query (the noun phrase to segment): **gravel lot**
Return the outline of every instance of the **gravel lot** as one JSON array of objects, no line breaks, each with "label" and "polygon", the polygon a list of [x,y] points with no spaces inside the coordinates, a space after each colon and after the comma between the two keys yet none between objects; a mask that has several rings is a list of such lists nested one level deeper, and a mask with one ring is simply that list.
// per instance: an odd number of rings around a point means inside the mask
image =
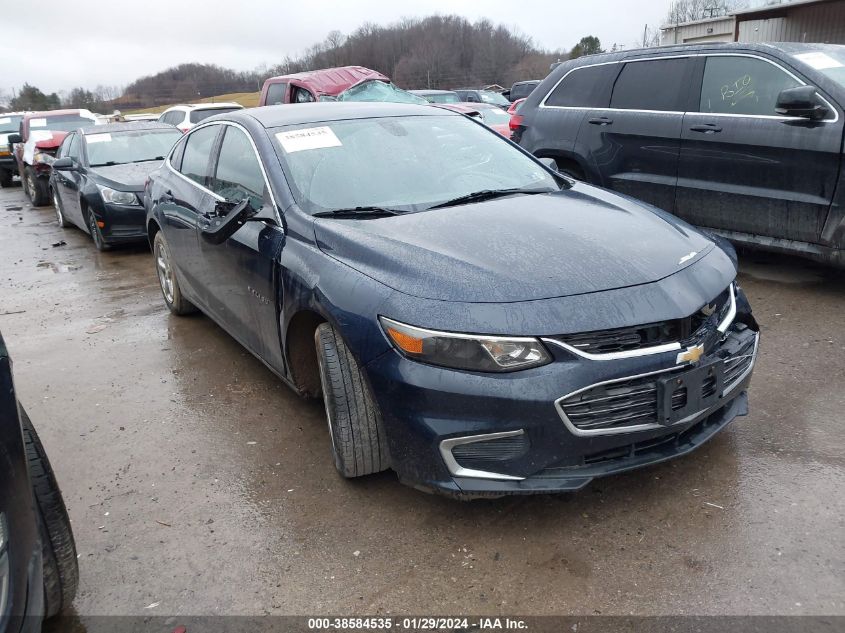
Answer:
[{"label": "gravel lot", "polygon": [[149,251],[141,246],[98,255],[82,231],[57,227],[52,207],[30,208],[20,187],[0,191],[0,327],[14,358],[17,390],[46,444],[68,505],[80,556],[80,591],[74,605],[80,619],[99,614],[464,614],[845,614],[845,275],[792,258],[744,254],[740,278],[764,332],[750,399],[751,412],[696,453],[667,464],[597,481],[578,494],[457,502],[402,487],[391,472],[349,483],[334,474],[321,404],[302,401],[207,317],[171,317],[161,298]]}]

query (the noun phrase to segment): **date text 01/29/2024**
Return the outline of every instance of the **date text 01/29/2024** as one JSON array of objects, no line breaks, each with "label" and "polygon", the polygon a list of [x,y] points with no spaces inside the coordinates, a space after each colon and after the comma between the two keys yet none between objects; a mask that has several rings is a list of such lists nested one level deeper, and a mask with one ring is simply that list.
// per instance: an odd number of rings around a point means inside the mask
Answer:
[{"label": "date text 01/29/2024", "polygon": [[357,630],[391,630],[395,628],[408,631],[467,630],[527,630],[527,624],[523,619],[506,617],[482,617],[470,619],[466,617],[448,617],[422,616],[397,618],[385,617],[351,617],[329,618],[308,618],[307,625],[309,630],[326,631]]}]

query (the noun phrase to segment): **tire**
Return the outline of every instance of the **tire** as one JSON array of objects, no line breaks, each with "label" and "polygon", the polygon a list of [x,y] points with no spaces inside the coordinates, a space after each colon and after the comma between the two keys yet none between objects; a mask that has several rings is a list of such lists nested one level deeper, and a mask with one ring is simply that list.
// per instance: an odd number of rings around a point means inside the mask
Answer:
[{"label": "tire", "polygon": [[70,605],[75,597],[78,585],[78,567],[76,547],[66,507],[47,456],[36,432],[27,414],[21,408],[21,420],[29,473],[36,503],[43,560],[43,575],[46,617],[55,616]]},{"label": "tire", "polygon": [[197,311],[196,306],[183,296],[176,271],[173,265],[168,245],[163,234],[160,230],[155,236],[153,243],[153,254],[157,275],[164,300],[169,310],[176,315],[183,316]]},{"label": "tire", "polygon": [[8,188],[12,186],[13,182],[13,173],[11,170],[7,170],[3,169],[5,170],[0,170],[0,187],[4,188]]},{"label": "tire", "polygon": [[63,213],[63,209],[61,201],[59,196],[57,192],[53,189],[52,195],[53,199],[53,205],[56,213],[58,226],[62,228],[70,227],[70,224],[65,217]]},{"label": "tire", "polygon": [[103,252],[110,250],[110,246],[106,244],[98,226],[97,225],[96,217],[92,211],[88,210],[85,212],[88,229],[89,232],[95,247],[99,252]]},{"label": "tire", "polygon": [[25,168],[24,177],[24,187],[32,205],[37,207],[47,205],[50,199],[48,183],[36,177],[31,168]]},{"label": "tire", "polygon": [[359,365],[337,331],[329,323],[324,323],[316,328],[315,338],[320,376],[335,465],[339,473],[346,478],[358,477],[386,470],[390,466],[387,445],[380,413]]}]

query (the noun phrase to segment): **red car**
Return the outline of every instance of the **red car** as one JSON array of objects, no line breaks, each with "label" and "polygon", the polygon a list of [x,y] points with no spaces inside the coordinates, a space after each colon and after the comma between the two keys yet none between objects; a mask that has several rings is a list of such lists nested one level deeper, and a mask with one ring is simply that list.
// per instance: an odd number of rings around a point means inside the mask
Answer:
[{"label": "red car", "polygon": [[505,110],[496,105],[484,103],[471,103],[471,107],[479,112],[483,123],[506,138],[510,138],[511,132],[509,125],[511,117]]},{"label": "red car", "polygon": [[341,67],[316,70],[268,78],[264,83],[260,94],[259,106],[292,103],[304,103],[317,101],[324,97],[335,97],[351,87],[366,81],[374,80],[390,84],[390,79],[379,72],[360,66]]},{"label": "red car", "polygon": [[53,160],[60,145],[70,130],[98,124],[96,116],[88,110],[81,109],[59,110],[27,113],[20,122],[20,134],[10,135],[8,140],[13,146],[19,174],[21,178],[26,192],[33,206],[45,205],[50,201],[49,180]]}]

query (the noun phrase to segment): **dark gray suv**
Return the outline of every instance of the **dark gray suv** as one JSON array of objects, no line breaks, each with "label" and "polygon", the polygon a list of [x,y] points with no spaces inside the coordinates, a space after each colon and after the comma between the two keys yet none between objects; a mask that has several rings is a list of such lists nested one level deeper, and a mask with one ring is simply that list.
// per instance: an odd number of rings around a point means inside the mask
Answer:
[{"label": "dark gray suv", "polygon": [[845,46],[786,43],[782,44],[716,44],[654,48],[585,57],[561,64],[532,92],[511,124],[516,142],[539,157],[554,158],[561,172],[636,197],[740,243],[801,254],[845,267],[845,187],[842,156],[845,95]]}]

